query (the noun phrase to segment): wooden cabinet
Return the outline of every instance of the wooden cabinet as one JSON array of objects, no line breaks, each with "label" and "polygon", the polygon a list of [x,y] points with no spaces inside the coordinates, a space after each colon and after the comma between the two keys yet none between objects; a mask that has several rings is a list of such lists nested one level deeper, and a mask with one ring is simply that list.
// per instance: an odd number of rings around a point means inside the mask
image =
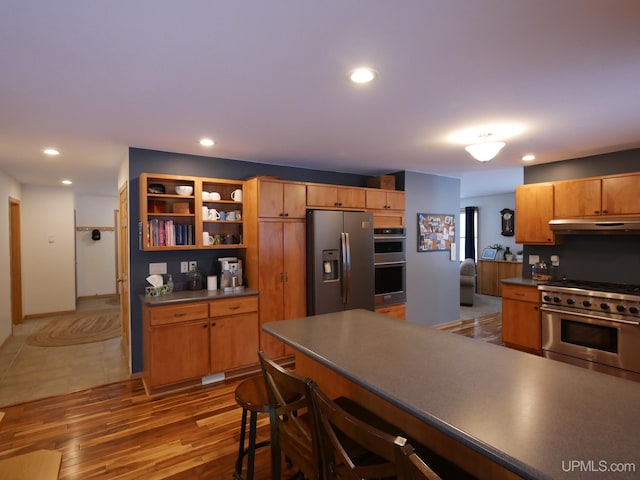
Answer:
[{"label": "wooden cabinet", "polygon": [[306,190],[307,192],[307,199],[306,201],[307,207],[316,208],[344,208],[365,209],[365,190],[361,188],[349,187],[344,187],[332,185],[307,184]]},{"label": "wooden cabinet", "polygon": [[210,373],[223,372],[246,366],[253,365],[258,362],[257,353],[259,345],[258,297],[239,297],[213,301],[209,303],[210,313]]},{"label": "wooden cabinet", "polygon": [[[141,174],[139,181],[140,215],[139,247],[144,250],[190,249],[197,248],[196,215],[196,182],[194,178],[174,175],[148,174]],[[192,191],[190,195],[178,195],[175,189],[179,186],[191,187]]]},{"label": "wooden cabinet", "polygon": [[257,208],[257,216],[264,218],[297,218],[301,219],[305,218],[306,212],[306,189],[304,184],[300,183],[282,181],[269,179],[256,178],[249,181],[252,187],[256,191],[254,197],[258,203]]},{"label": "wooden cabinet", "polygon": [[196,211],[196,218],[199,226],[197,240],[199,248],[216,249],[231,249],[243,247],[243,209],[242,194],[244,187],[244,182],[231,180],[202,178],[197,180],[201,182],[201,188],[198,189],[196,203],[200,207]]},{"label": "wooden cabinet", "polygon": [[366,209],[400,210],[405,211],[405,192],[371,189],[366,189]]},{"label": "wooden cabinet", "polygon": [[399,304],[379,306],[375,308],[375,312],[378,313],[394,317],[398,319],[405,320],[406,318],[406,304],[402,303],[404,304]]},{"label": "wooden cabinet", "polygon": [[196,302],[165,306],[149,306],[143,303],[143,376],[147,389],[152,390],[156,388],[199,378],[212,373],[226,372],[234,369],[257,364],[257,357],[259,329],[258,322],[258,298],[254,296],[230,298],[207,302]]},{"label": "wooden cabinet", "polygon": [[554,186],[555,190],[554,206],[555,218],[561,218],[636,214],[640,212],[640,174],[627,174],[602,177],[555,182]]},{"label": "wooden cabinet", "polygon": [[405,192],[370,189],[366,189],[366,208],[374,214],[374,228],[405,228]]},{"label": "wooden cabinet", "polygon": [[633,173],[635,174],[609,176],[602,179],[602,208],[603,214],[612,215],[640,214],[640,173]]},{"label": "wooden cabinet", "polygon": [[549,221],[554,218],[554,186],[550,183],[534,184],[520,185],[516,187],[515,198],[515,231],[516,243],[525,244],[556,244],[555,234],[549,229]]},{"label": "wooden cabinet", "polygon": [[[183,176],[142,173],[139,180],[140,198],[140,249],[147,250],[213,249],[231,249],[242,248],[243,230],[243,215],[241,195],[233,192],[243,192],[244,181]],[[179,186],[191,187],[192,191],[190,195],[178,195],[175,188]]]},{"label": "wooden cabinet", "polygon": [[501,280],[507,278],[522,277],[522,268],[523,266],[521,262],[498,260],[478,260],[477,275],[477,292],[481,294],[497,296],[502,296],[502,284]]},{"label": "wooden cabinet", "polygon": [[149,389],[207,375],[209,371],[209,331],[208,308],[207,303],[194,303],[169,306],[149,307],[143,304],[143,377],[147,388]]},{"label": "wooden cabinet", "polygon": [[537,287],[505,284],[502,290],[503,294],[502,311],[502,333],[503,343],[509,347],[535,354],[541,355],[541,322],[539,293]]},{"label": "wooden cabinet", "polygon": [[[245,210],[248,214],[245,218],[245,228],[247,240],[246,263],[247,284],[260,291],[260,346],[271,358],[277,358],[292,354],[292,351],[281,342],[262,331],[262,324],[269,322],[306,316],[306,184],[280,181],[257,177],[246,182]],[[286,208],[288,215],[279,215]]]},{"label": "wooden cabinet", "polygon": [[[305,243],[306,223],[301,221],[289,222],[260,221],[258,226],[257,287],[260,291],[260,324],[275,321],[306,316],[306,256]],[[260,346],[271,358],[278,358],[291,353],[282,342],[261,331],[260,335]]]},{"label": "wooden cabinet", "polygon": [[601,179],[588,179],[586,180],[575,180],[560,182],[554,182],[554,214],[555,218],[568,218],[601,215]]}]

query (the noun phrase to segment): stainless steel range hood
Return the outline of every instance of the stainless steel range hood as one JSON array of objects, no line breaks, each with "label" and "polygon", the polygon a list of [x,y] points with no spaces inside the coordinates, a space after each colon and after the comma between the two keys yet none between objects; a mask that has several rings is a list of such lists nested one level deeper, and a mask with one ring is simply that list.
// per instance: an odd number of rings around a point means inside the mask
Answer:
[{"label": "stainless steel range hood", "polygon": [[550,229],[557,234],[569,235],[574,234],[585,234],[598,235],[602,234],[631,235],[640,235],[640,217],[595,217],[593,218],[554,219],[548,222]]}]

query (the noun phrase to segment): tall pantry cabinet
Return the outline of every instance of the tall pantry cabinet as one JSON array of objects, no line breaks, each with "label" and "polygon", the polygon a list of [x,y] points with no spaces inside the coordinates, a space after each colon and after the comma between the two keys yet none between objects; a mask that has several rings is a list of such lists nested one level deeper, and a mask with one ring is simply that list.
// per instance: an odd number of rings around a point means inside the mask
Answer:
[{"label": "tall pantry cabinet", "polygon": [[245,239],[247,264],[253,266],[246,272],[248,285],[260,291],[260,347],[269,357],[278,358],[293,354],[293,350],[271,336],[262,331],[262,325],[268,322],[306,316],[306,225],[305,221],[306,207],[306,188],[303,183],[287,182],[271,178],[258,177],[249,180],[245,183],[244,200]]}]

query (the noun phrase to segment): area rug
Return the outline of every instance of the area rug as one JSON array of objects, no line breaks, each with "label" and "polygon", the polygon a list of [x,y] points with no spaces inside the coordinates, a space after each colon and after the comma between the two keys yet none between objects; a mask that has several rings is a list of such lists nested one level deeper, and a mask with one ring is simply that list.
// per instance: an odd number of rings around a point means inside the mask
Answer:
[{"label": "area rug", "polygon": [[49,323],[27,338],[26,343],[33,346],[65,346],[104,341],[119,336],[121,332],[120,309],[115,309],[80,312],[75,314],[53,318]]}]

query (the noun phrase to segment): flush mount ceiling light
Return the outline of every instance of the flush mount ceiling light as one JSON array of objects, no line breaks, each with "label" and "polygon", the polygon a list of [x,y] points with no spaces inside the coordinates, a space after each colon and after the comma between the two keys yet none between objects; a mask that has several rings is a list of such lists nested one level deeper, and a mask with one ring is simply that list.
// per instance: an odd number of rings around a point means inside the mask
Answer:
[{"label": "flush mount ceiling light", "polygon": [[502,142],[489,141],[492,134],[490,133],[483,133],[478,136],[482,141],[478,143],[466,146],[465,150],[471,154],[475,159],[481,162],[486,162],[494,158],[506,144]]},{"label": "flush mount ceiling light", "polygon": [[535,155],[531,154],[526,154],[528,155],[524,155],[522,158],[523,161],[532,161],[536,159]]},{"label": "flush mount ceiling light", "polygon": [[54,156],[59,155],[59,151],[53,148],[48,148],[43,150],[43,152],[47,155]]},{"label": "flush mount ceiling light", "polygon": [[65,179],[61,181],[62,184],[67,185],[71,185],[73,182],[71,180]]},{"label": "flush mount ceiling light", "polygon": [[214,145],[215,144],[214,140],[213,140],[209,138],[202,138],[199,142],[202,146],[209,147]]},{"label": "flush mount ceiling light", "polygon": [[362,68],[357,68],[349,72],[349,78],[353,83],[360,84],[364,84],[369,83],[374,80],[377,76],[377,72],[369,68],[365,67],[360,67]]}]

